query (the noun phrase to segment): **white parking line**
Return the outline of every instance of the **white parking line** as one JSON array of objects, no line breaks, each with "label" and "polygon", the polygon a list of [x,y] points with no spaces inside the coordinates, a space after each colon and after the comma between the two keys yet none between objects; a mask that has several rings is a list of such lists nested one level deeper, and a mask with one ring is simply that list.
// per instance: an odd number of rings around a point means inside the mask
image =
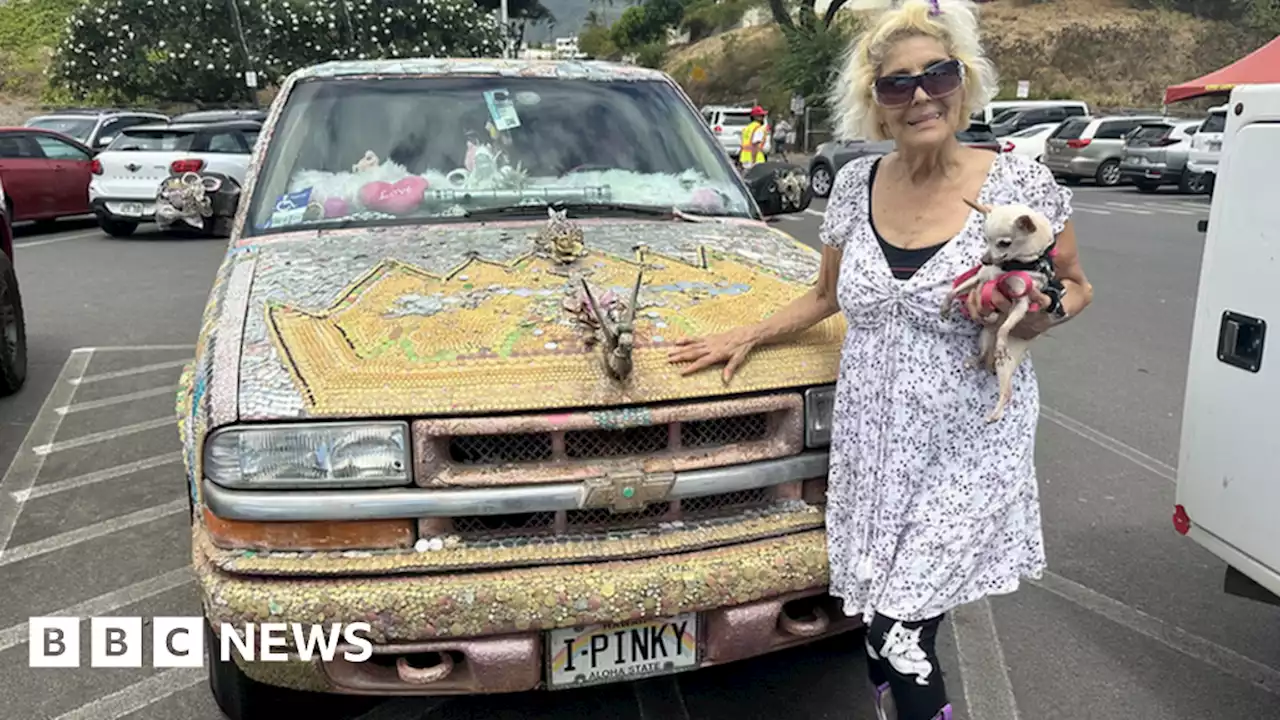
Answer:
[{"label": "white parking line", "polygon": [[14,242],[14,248],[27,248],[95,237],[102,237],[104,233],[99,229],[94,229],[77,232],[50,238],[25,242]]},{"label": "white parking line", "polygon": [[1032,584],[1129,629],[1153,639],[1178,652],[1212,666],[1226,673],[1276,695],[1280,695],[1280,671],[1127,605],[1054,573],[1046,572],[1042,580],[1031,580]]},{"label": "white parking line", "polygon": [[176,417],[165,417],[90,434],[67,440],[55,442],[33,448],[33,452],[40,455],[45,455],[65,450],[116,439],[128,435],[169,426],[176,426],[178,421]]},{"label": "white parking line", "polygon": [[817,217],[825,219],[825,212],[815,210],[811,208],[807,208],[803,211],[807,214]]},{"label": "white parking line", "polygon": [[1176,468],[1134,448],[1113,437],[1049,407],[1042,405],[1040,411],[1041,417],[1052,422],[1069,431],[1140,466],[1169,481],[1177,483],[1177,472]]},{"label": "white parking line", "polygon": [[0,556],[0,567],[2,567],[70,547],[76,544],[99,538],[122,530],[152,522],[174,514],[188,511],[188,498],[181,498],[170,502],[141,510],[5,550]]},{"label": "white parking line", "polygon": [[163,395],[176,395],[176,388],[171,386],[165,386],[147,390],[70,405],[54,409],[60,414],[66,414],[105,407]]},{"label": "white parking line", "polygon": [[[190,567],[182,567],[159,576],[153,577],[65,608],[41,614],[42,616],[65,617],[91,617],[102,616],[146,599],[194,582],[194,573]],[[25,622],[0,630],[0,652],[28,642],[29,638],[29,625]]]},{"label": "white parking line", "polygon": [[52,442],[56,436],[64,416],[54,412],[54,408],[65,406],[71,402],[77,387],[73,380],[83,377],[91,357],[92,352],[72,352],[27,433],[0,482],[0,523],[0,557],[2,557],[25,501],[18,497],[31,489],[44,463],[45,455],[32,451],[36,446]]},{"label": "white parking line", "polygon": [[[105,380],[116,379],[152,372],[158,370],[184,367],[190,361],[185,359],[146,365],[115,371],[97,374],[76,379],[72,384],[81,385]],[[96,347],[89,350],[94,351]]]},{"label": "white parking line", "polygon": [[182,454],[179,450],[175,452],[152,457],[126,464],[91,472],[51,483],[41,484],[25,491],[11,493],[19,500],[25,501],[50,495],[121,477],[128,476],[140,471],[164,466],[169,464],[181,462]]},{"label": "white parking line", "polygon": [[1153,214],[1153,212],[1132,204],[1110,201],[1106,201],[1106,205],[1123,209],[1124,211],[1136,214],[1149,215]]},{"label": "white parking line", "polygon": [[1089,214],[1108,215],[1112,214],[1113,211],[1077,203],[1078,204],[1073,204],[1073,210]]},{"label": "white parking line", "polygon": [[1196,214],[1202,212],[1207,212],[1207,208],[1202,209],[1191,205],[1177,205],[1170,203],[1155,202],[1151,203],[1147,203],[1146,206],[1165,212],[1176,214],[1189,215]]},{"label": "white parking line", "polygon": [[59,716],[54,720],[116,720],[206,680],[208,671],[203,667],[193,668],[174,668],[166,670]]},{"label": "white parking line", "polygon": [[78,350],[86,351],[105,352],[127,352],[150,351],[175,350],[195,350],[195,345],[184,345],[173,344],[169,345],[143,345],[121,346],[97,346],[78,348]]},{"label": "white parking line", "polygon": [[958,672],[970,716],[976,720],[1019,720],[1019,711],[989,601],[983,599],[956,609],[952,614],[953,628],[959,661]]}]

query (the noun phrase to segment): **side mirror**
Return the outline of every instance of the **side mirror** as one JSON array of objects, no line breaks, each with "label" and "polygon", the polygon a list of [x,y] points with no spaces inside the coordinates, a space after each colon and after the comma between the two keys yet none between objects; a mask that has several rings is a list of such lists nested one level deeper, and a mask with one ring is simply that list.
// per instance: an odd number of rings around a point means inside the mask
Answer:
[{"label": "side mirror", "polygon": [[108,146],[115,138],[115,136],[104,136],[96,139],[95,143],[95,147],[100,149]]},{"label": "side mirror", "polygon": [[807,171],[800,166],[784,163],[766,162],[753,167],[745,173],[744,177],[761,212],[767,217],[802,212],[809,206],[812,198]]}]

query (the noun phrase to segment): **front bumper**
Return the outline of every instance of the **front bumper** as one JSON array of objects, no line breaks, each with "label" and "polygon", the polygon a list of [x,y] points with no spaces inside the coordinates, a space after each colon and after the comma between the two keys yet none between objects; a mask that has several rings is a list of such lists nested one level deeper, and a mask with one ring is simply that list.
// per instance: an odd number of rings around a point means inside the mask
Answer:
[{"label": "front bumper", "polygon": [[[368,695],[437,695],[515,692],[545,687],[546,667],[545,630],[597,624],[617,624],[701,612],[698,667],[722,664],[805,643],[861,627],[861,618],[843,616],[839,601],[826,595],[827,561],[825,532],[817,529],[707,550],[645,558],[575,565],[570,573],[560,565],[443,574],[393,574],[371,577],[294,578],[234,575],[219,569],[216,558],[229,552],[214,547],[201,522],[193,531],[193,559],[208,619],[214,625],[271,622],[316,624],[367,622],[372,627],[367,636],[374,644],[374,660],[362,663],[314,658],[304,661],[291,651],[289,662],[237,662],[249,677],[266,684],[303,690]],[[406,680],[396,661],[421,653],[449,654],[451,671],[429,682]]]}]

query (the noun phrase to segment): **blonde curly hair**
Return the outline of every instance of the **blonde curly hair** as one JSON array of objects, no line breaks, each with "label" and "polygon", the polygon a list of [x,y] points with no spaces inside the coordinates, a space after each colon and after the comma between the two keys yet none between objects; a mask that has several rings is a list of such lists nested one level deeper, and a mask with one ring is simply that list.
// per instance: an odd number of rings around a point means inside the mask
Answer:
[{"label": "blonde curly hair", "polygon": [[[830,95],[829,107],[833,109],[834,131],[837,139],[860,139],[887,140],[872,93],[873,84],[881,72],[884,59],[895,43],[906,38],[923,36],[935,38],[945,47],[951,58],[961,61],[965,68],[963,120],[967,125],[972,114],[981,110],[998,93],[998,77],[994,67],[984,54],[974,4],[968,0],[936,0],[936,6],[928,0],[907,0],[884,10],[852,44],[846,53]],[[850,3],[854,10],[863,3]]]}]

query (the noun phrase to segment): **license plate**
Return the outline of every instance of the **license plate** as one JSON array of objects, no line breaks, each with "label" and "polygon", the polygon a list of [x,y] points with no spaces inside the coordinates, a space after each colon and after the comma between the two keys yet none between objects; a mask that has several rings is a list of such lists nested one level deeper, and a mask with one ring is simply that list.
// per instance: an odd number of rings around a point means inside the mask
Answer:
[{"label": "license plate", "polygon": [[135,202],[114,203],[110,208],[112,212],[118,215],[131,216],[142,216],[148,213],[148,208],[143,203]]},{"label": "license plate", "polygon": [[557,629],[549,633],[548,643],[549,687],[553,689],[624,681],[678,672],[696,667],[698,663],[698,617],[695,612],[671,617],[618,626],[597,626]]},{"label": "license plate", "polygon": [[1146,163],[1146,158],[1139,156],[1134,156],[1130,155],[1132,156],[1127,156],[1125,160],[1127,164],[1141,165]]}]

